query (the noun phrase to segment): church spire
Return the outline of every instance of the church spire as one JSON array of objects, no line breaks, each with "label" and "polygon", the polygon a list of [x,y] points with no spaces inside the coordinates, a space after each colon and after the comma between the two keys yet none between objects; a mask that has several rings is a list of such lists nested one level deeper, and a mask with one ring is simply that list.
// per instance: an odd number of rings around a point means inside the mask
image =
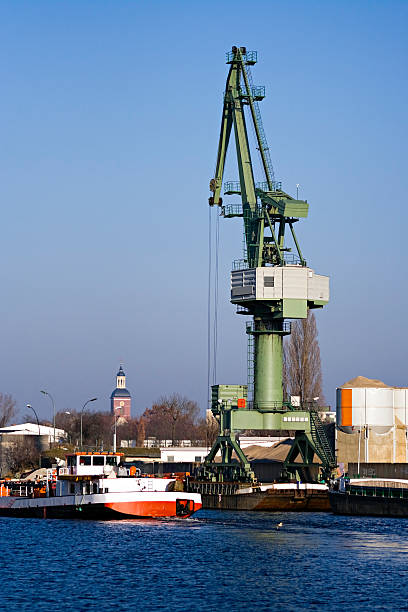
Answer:
[{"label": "church spire", "polygon": [[122,389],[126,388],[126,377],[122,366],[121,364],[118,372],[117,375],[117,388]]},{"label": "church spire", "polygon": [[121,364],[116,376],[116,387],[111,395],[111,413],[115,415],[124,417],[127,419],[131,419],[131,395],[126,388],[126,376],[122,364]]}]

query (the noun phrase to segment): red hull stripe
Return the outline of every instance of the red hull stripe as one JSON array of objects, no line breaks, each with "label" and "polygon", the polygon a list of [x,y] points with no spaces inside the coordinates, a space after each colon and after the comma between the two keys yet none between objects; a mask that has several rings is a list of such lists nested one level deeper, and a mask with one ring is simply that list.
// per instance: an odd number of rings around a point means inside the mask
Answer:
[{"label": "red hull stripe", "polygon": [[[177,516],[176,507],[176,501],[157,501],[139,501],[119,502],[105,503],[105,507],[109,508],[114,511],[131,516],[146,517],[173,517]],[[202,505],[198,503],[194,503],[194,512],[198,511]]]}]

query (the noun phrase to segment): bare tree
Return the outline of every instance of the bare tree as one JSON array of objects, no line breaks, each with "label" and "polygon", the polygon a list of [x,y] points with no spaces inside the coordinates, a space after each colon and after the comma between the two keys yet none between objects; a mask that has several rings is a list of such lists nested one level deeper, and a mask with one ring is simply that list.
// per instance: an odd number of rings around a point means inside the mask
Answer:
[{"label": "bare tree", "polygon": [[176,393],[169,396],[162,396],[150,409],[146,409],[142,417],[147,435],[155,437],[162,440],[171,438],[173,444],[177,440],[194,438],[197,419],[199,412],[199,408],[197,403]]},{"label": "bare tree", "polygon": [[144,446],[144,442],[146,434],[145,431],[145,426],[143,418],[141,417],[139,421],[139,423],[137,431],[137,437],[136,442],[137,446],[142,447]]},{"label": "bare tree", "polygon": [[143,420],[138,418],[124,419],[124,417],[120,417],[117,422],[117,438],[118,444],[122,441],[135,441],[137,447],[143,447],[144,437]]},{"label": "bare tree", "polygon": [[[82,435],[83,445],[86,447],[110,448],[113,441],[113,434],[114,420],[112,415],[107,412],[90,412],[84,411],[82,415]],[[62,429],[67,433],[68,441],[74,445],[78,445],[81,437],[81,413],[74,410],[62,412],[56,412],[56,427]]]},{"label": "bare tree", "polygon": [[220,432],[220,426],[218,421],[213,415],[211,410],[207,410],[206,417],[206,442],[207,446],[212,446]]},{"label": "bare tree", "polygon": [[16,403],[10,394],[4,394],[0,393],[0,427],[4,427],[9,424],[12,419],[16,416]]},{"label": "bare tree", "polygon": [[39,453],[38,446],[32,436],[25,436],[21,439],[8,444],[7,445],[4,450],[4,457],[7,468],[11,474],[13,474],[38,467]]},{"label": "bare tree", "polygon": [[286,342],[284,348],[283,373],[284,390],[288,395],[299,396],[301,403],[318,398],[319,405],[324,405],[324,400],[322,386],[322,377],[320,353],[315,315],[309,311],[307,319],[296,320],[292,325],[291,335]]}]

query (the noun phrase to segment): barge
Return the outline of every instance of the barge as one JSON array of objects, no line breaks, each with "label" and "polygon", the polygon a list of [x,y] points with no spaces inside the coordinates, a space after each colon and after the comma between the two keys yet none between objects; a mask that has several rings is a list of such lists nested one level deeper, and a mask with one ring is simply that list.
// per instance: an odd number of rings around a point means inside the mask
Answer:
[{"label": "barge", "polygon": [[237,483],[209,483],[188,480],[188,487],[190,491],[200,492],[202,497],[202,508],[207,509],[238,510],[266,511],[271,512],[293,511],[302,512],[308,511],[313,512],[330,512],[331,508],[328,493],[328,486],[324,484],[292,482],[265,484],[258,484],[241,486]]},{"label": "barge", "polygon": [[91,453],[78,452],[67,455],[67,467],[47,471],[47,478],[40,481],[4,481],[0,487],[0,516],[48,518],[107,519],[175,517],[187,518],[202,507],[201,494],[186,492],[183,478],[160,478],[140,475],[135,468],[128,471],[121,463],[122,454],[97,452]]},{"label": "barge", "polygon": [[337,483],[335,488],[329,490],[329,500],[332,511],[337,514],[363,516],[402,517],[408,517],[408,480],[398,479],[347,479],[341,478]]}]

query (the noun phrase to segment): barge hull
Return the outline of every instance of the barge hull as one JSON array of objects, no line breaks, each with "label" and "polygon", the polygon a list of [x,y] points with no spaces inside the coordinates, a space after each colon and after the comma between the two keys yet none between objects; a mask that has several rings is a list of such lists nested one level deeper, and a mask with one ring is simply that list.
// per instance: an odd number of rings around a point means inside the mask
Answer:
[{"label": "barge hull", "polygon": [[329,499],[332,511],[337,514],[361,516],[403,517],[408,517],[408,500],[404,499],[380,497],[366,497],[333,491],[329,493]]},{"label": "barge hull", "polygon": [[202,494],[203,509],[241,510],[281,512],[283,511],[298,512],[330,512],[330,504],[327,492],[311,493],[307,493],[304,495],[298,495],[291,492],[277,492],[256,492],[240,494]]},{"label": "barge hull", "polygon": [[[0,516],[28,518],[72,518],[79,519],[112,520],[135,518],[187,518],[201,508],[201,500],[198,495],[190,494],[177,496],[173,493],[164,493],[167,499],[163,499],[163,494],[150,493],[138,495],[138,493],[131,495],[112,494],[88,495],[81,496],[77,503],[73,503],[72,497],[36,498],[38,499],[6,497],[0,499]],[[115,499],[121,496],[125,498],[120,500]]]}]

